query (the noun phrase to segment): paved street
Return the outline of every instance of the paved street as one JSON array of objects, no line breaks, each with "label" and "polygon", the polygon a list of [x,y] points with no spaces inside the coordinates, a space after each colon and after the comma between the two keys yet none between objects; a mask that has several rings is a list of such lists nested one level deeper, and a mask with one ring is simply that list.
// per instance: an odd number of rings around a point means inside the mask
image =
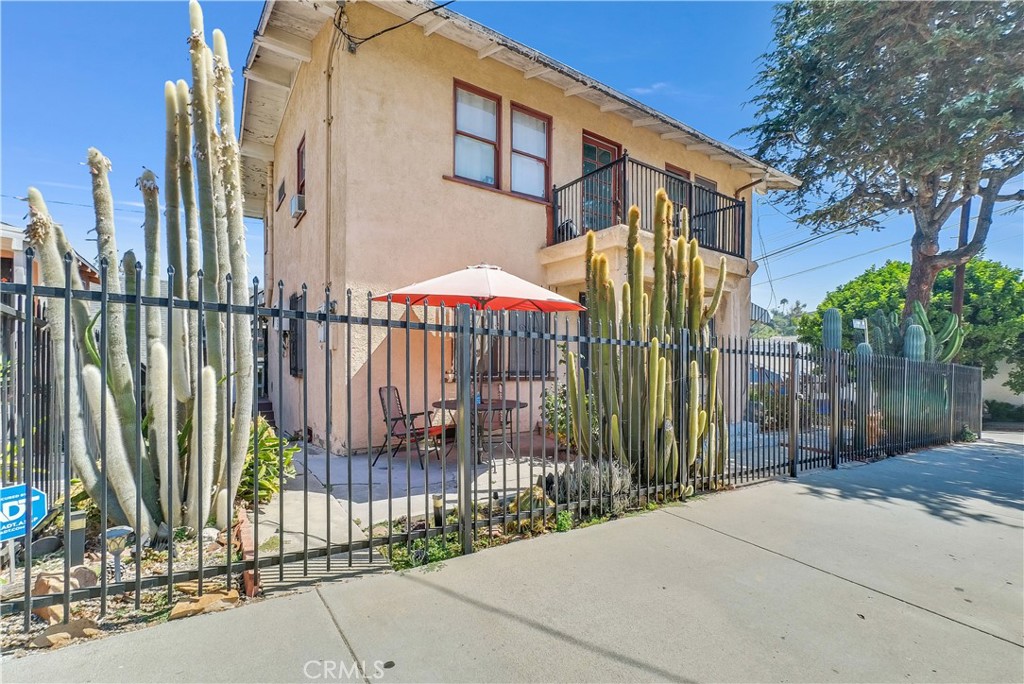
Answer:
[{"label": "paved street", "polygon": [[358,679],[352,663],[364,664],[366,681],[1021,681],[1024,676],[1024,447],[1019,433],[973,444],[943,447],[881,462],[804,475],[797,481],[772,482],[601,525],[493,549],[425,569],[329,584],[222,613],[194,618],[3,663],[3,681],[328,681]]}]

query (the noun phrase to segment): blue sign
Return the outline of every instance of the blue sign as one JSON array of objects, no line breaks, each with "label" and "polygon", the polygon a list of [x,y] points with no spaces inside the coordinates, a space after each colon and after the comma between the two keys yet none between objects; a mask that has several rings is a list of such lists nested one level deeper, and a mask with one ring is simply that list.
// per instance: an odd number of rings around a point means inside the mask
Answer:
[{"label": "blue sign", "polygon": [[11,485],[0,489],[0,542],[24,536],[26,532],[25,523],[29,518],[31,526],[35,527],[45,517],[47,510],[46,493],[34,488],[31,489],[31,507],[26,506],[25,496],[26,490],[25,485]]}]

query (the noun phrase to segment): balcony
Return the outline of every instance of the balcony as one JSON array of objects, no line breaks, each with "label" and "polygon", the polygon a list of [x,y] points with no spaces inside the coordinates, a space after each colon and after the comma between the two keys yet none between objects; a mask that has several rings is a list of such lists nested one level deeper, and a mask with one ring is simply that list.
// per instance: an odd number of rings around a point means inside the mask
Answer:
[{"label": "balcony", "polygon": [[[626,222],[628,207],[635,204],[641,209],[641,229],[649,231],[656,189],[664,188],[677,208],[687,207],[689,211],[691,236],[697,238],[702,247],[741,258],[745,257],[745,202],[698,185],[681,177],[636,160],[626,155],[567,184],[553,187],[553,227],[551,244],[558,244],[583,235],[589,230],[600,231]],[[680,227],[678,210],[674,217],[673,235],[678,236]]]}]

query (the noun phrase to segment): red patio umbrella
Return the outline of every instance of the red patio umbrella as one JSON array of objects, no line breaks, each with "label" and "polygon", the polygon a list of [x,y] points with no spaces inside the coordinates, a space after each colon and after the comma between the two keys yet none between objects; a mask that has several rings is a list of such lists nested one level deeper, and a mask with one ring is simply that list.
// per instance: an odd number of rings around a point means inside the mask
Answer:
[{"label": "red patio umbrella", "polygon": [[464,303],[477,310],[506,310],[547,312],[580,311],[587,308],[578,303],[506,272],[496,266],[481,264],[407,286],[373,298],[376,301],[386,301],[390,297],[394,303],[417,305],[454,307]]}]

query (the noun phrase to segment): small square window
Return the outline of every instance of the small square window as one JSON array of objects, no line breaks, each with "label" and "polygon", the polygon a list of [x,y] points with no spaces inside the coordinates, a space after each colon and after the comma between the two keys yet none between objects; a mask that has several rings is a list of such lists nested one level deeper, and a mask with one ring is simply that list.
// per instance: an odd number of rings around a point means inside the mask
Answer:
[{"label": "small square window", "polygon": [[276,208],[280,208],[280,207],[286,198],[286,190],[285,181],[286,180],[282,179],[277,190]]}]

